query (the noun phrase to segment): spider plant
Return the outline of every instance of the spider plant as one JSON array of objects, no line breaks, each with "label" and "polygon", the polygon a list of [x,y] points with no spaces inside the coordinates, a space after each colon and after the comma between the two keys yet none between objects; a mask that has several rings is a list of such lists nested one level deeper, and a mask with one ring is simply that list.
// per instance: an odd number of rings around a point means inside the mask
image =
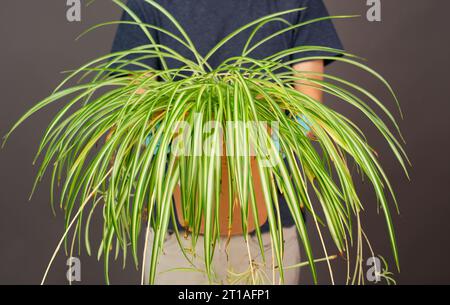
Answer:
[{"label": "spider plant", "polygon": [[[317,74],[293,71],[292,65],[300,61],[317,60],[335,60],[361,69],[383,83],[398,103],[392,88],[382,76],[361,62],[360,58],[343,51],[319,46],[299,46],[259,59],[251,58],[252,51],[272,38],[311,23],[327,19],[347,18],[351,16],[324,17],[298,24],[290,24],[283,16],[306,8],[300,8],[275,13],[258,19],[229,34],[205,55],[200,54],[183,28],[168,11],[152,0],[145,0],[172,21],[179,33],[173,33],[151,24],[146,24],[120,0],[113,1],[134,18],[134,21],[113,21],[94,26],[86,32],[102,26],[123,23],[136,25],[148,36],[149,44],[98,58],[69,73],[67,77],[50,95],[26,112],[5,136],[5,141],[16,128],[32,115],[49,105],[58,102],[63,104],[43,135],[35,161],[41,160],[33,191],[47,170],[51,171],[51,205],[57,200],[65,215],[65,230],[45,273],[43,282],[56,255],[63,243],[70,254],[83,237],[87,253],[92,254],[89,227],[97,209],[101,210],[103,223],[102,239],[97,252],[98,259],[103,257],[106,280],[109,284],[108,269],[112,249],[115,245],[115,258],[122,252],[124,264],[130,254],[137,268],[142,258],[138,252],[139,237],[153,229],[155,238],[152,247],[149,282],[155,283],[156,268],[170,220],[176,218],[172,197],[175,187],[180,187],[182,213],[188,224],[194,246],[200,234],[200,224],[204,222],[204,257],[206,274],[212,279],[212,257],[221,233],[218,224],[218,208],[221,183],[221,143],[226,142],[226,157],[229,176],[229,219],[233,219],[233,205],[237,202],[240,208],[244,238],[248,238],[248,220],[253,217],[258,224],[258,215],[250,165],[253,157],[249,152],[254,149],[268,217],[272,249],[274,256],[273,268],[283,281],[283,269],[296,266],[283,266],[283,223],[279,215],[278,190],[284,195],[298,231],[307,261],[299,265],[308,266],[317,283],[315,262],[326,261],[333,279],[330,261],[338,254],[347,256],[349,267],[348,281],[359,283],[363,281],[362,270],[363,242],[367,240],[360,217],[364,208],[354,184],[354,176],[365,176],[372,185],[379,206],[385,218],[394,260],[399,268],[399,260],[388,195],[396,206],[394,192],[374,150],[367,142],[363,132],[349,118],[295,89],[293,84],[304,83],[358,109],[378,130],[407,174],[408,160],[401,143],[402,138],[395,118],[383,103],[367,89],[337,76],[322,73],[323,80],[317,79]],[[249,28],[251,33],[241,55],[228,59],[215,69],[208,66],[208,59],[234,37]],[[167,46],[156,43],[149,30],[154,29],[172,37],[192,52],[194,60],[185,58]],[[310,215],[322,243],[325,259],[317,258],[312,249],[304,215]],[[256,33],[265,23],[284,21],[285,28],[259,41],[253,41]],[[273,130],[257,123],[254,128],[223,128],[227,122],[276,122],[277,140],[272,136]],[[343,57],[312,56],[290,61],[285,59],[294,54],[310,51],[340,54]],[[306,127],[296,121],[295,116],[301,116],[315,134],[314,142],[305,135]],[[144,63],[147,58],[158,58],[163,68],[157,71]],[[326,249],[322,232],[325,228],[332,239],[334,250]],[[174,144],[181,134],[185,136],[177,147],[195,153],[176,154]],[[168,69],[166,59],[175,59],[183,64],[180,68]],[[255,228],[261,252],[264,257],[260,228]],[[381,112],[390,122],[390,128],[374,110]],[[350,261],[351,249],[356,246],[356,259]],[[211,128],[205,131],[204,122],[214,122]],[[54,199],[56,186],[61,188],[59,198]],[[354,261],[355,273],[351,279],[350,265]],[[180,122],[185,122],[190,128],[180,128]],[[69,85],[73,79],[78,79],[77,85]],[[350,170],[355,165],[359,172]],[[176,229],[177,239],[182,238]],[[139,69],[128,69],[132,65]]]}]

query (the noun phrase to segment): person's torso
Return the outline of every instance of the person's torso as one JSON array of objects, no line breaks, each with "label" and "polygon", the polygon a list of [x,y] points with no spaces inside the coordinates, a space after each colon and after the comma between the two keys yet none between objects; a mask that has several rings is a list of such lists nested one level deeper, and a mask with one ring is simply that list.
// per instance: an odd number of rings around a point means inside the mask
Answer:
[{"label": "person's torso", "polygon": [[[267,0],[228,0],[224,1],[210,0],[185,0],[181,1],[169,0],[160,0],[157,2],[169,11],[186,31],[200,55],[204,56],[225,37],[239,28],[259,18],[281,11],[302,7],[303,1],[299,0],[285,0],[281,1]],[[210,58],[207,62],[214,68],[227,59],[241,55],[246,44],[255,27],[248,29],[231,39]],[[292,30],[269,40],[249,53],[250,57],[260,59],[292,47]],[[173,23],[161,13],[145,3],[144,7],[148,9],[148,18],[158,26],[175,34],[181,36]],[[260,27],[251,40],[250,47],[265,38],[288,26],[280,21],[268,22]],[[185,57],[194,60],[193,54],[184,46],[165,34],[157,32],[157,39],[159,43],[169,47]],[[291,23],[296,23],[300,12],[280,16]],[[169,67],[178,67],[182,64],[175,60],[168,60]]]}]

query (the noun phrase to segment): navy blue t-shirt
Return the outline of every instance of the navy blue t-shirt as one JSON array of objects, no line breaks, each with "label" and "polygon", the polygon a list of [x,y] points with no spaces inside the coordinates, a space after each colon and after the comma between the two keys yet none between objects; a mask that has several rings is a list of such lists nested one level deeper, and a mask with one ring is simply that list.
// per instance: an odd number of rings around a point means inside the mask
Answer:
[{"label": "navy blue t-shirt", "polygon": [[[322,0],[285,0],[279,1],[265,0],[159,0],[157,2],[173,15],[185,30],[200,54],[204,56],[222,39],[235,30],[259,18],[278,12],[292,9],[305,7],[305,10],[281,16],[292,24],[297,24],[317,18],[329,16],[327,10]],[[324,20],[303,26],[294,31],[290,31],[269,40],[250,53],[249,57],[260,59],[290,48],[298,46],[322,46],[343,50],[342,45],[331,20]],[[145,23],[151,24],[165,29],[179,36],[179,32],[168,18],[151,5],[142,0],[128,0],[127,6]],[[138,25],[120,24],[112,48],[113,52],[122,51],[149,44],[149,40]],[[213,69],[231,57],[241,55],[242,51],[253,28],[250,28],[229,41],[207,61]],[[168,46],[186,58],[194,60],[194,56],[186,47],[167,35],[158,31],[148,29],[158,44]],[[256,34],[252,41],[254,43],[286,27],[286,23],[272,22],[264,25]],[[279,194],[280,212],[284,227],[295,225],[283,196]],[[302,57],[323,55],[334,56],[335,54],[314,51],[295,54],[288,59],[297,59]],[[157,58],[153,58],[142,61],[147,65],[157,69],[161,69],[161,64]],[[175,60],[167,60],[168,68],[181,67],[181,63]],[[135,21],[125,11],[122,16],[123,21]],[[262,228],[263,233],[268,231],[268,222]]]},{"label": "navy blue t-shirt", "polygon": [[[267,15],[282,11],[298,8],[307,8],[303,11],[291,13],[281,16],[292,24],[297,24],[320,17],[328,16],[328,12],[322,0],[284,0],[280,1],[268,0],[158,0],[157,2],[173,15],[185,30],[202,57],[206,55],[220,40],[240,27]],[[338,49],[343,49],[341,43],[331,20],[325,20],[306,25],[269,40],[250,53],[249,57],[260,59],[286,49],[298,46],[323,46]],[[143,0],[128,0],[127,5],[143,22],[163,28],[179,36],[179,32],[171,21],[154,7]],[[112,50],[113,52],[125,50],[151,43],[138,25],[121,24],[118,28]],[[244,46],[253,28],[250,28],[232,39],[216,52],[207,62],[214,68],[227,59],[241,54]],[[148,30],[158,43],[169,47],[188,59],[195,60],[192,52],[171,37],[154,29]],[[254,43],[286,27],[286,24],[279,22],[271,22],[264,25],[256,34],[252,41]],[[336,55],[317,51],[293,54],[290,59],[319,55]],[[144,60],[144,63],[156,69],[161,69],[158,58]],[[166,59],[169,68],[179,67],[183,64],[173,59]],[[134,21],[125,11],[122,16],[123,21]]]}]

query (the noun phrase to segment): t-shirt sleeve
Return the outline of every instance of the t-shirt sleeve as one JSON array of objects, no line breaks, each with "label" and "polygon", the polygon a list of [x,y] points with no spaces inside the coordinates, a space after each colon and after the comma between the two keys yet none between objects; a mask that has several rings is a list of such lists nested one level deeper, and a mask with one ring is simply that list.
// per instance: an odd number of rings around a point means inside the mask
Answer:
[{"label": "t-shirt sleeve", "polygon": [[[302,46],[319,46],[332,48],[340,50],[343,50],[343,46],[334,26],[332,20],[322,20],[305,25],[298,28],[293,33],[293,47]],[[307,0],[302,2],[301,6],[307,8],[303,11],[299,12],[297,23],[301,23],[313,20],[319,18],[329,16],[328,10],[322,0]],[[313,56],[329,56],[333,57],[338,56],[342,56],[338,53],[320,51],[311,51],[296,53],[291,56],[293,60]],[[325,65],[334,61],[332,60],[325,60]]]},{"label": "t-shirt sleeve", "polygon": [[[112,46],[112,52],[118,52],[132,49],[144,45],[150,44],[151,42],[139,25],[131,24],[124,24],[120,23],[118,27]],[[155,24],[154,17],[153,8],[142,0],[127,0],[127,6],[143,23],[150,24]],[[141,62],[155,69],[159,69],[158,58],[147,58],[141,61]],[[126,11],[123,11],[121,21],[126,21],[137,22]],[[147,27],[147,29],[154,39],[157,40],[156,30]],[[134,54],[126,56],[126,59],[134,59],[144,55],[145,54]],[[131,70],[138,70],[143,68],[136,65],[130,65],[125,68]]]}]

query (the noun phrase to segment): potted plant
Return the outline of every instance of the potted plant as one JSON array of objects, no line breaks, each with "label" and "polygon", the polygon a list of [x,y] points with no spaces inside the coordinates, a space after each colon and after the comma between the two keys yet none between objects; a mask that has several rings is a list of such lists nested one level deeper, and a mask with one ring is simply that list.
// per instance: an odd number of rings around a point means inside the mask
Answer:
[{"label": "potted plant", "polygon": [[[48,105],[60,101],[65,102],[45,132],[35,160],[42,159],[35,186],[51,166],[52,179],[51,200],[53,206],[54,188],[61,186],[59,202],[65,213],[65,230],[47,269],[44,279],[57,252],[63,244],[72,252],[77,239],[84,235],[86,251],[91,255],[92,249],[89,239],[90,223],[96,209],[103,210],[103,236],[97,255],[103,256],[107,283],[111,247],[115,245],[117,254],[122,252],[125,260],[130,251],[136,266],[141,265],[138,250],[139,237],[152,231],[154,235],[151,256],[149,282],[154,283],[156,267],[170,220],[181,219],[194,244],[200,234],[204,235],[205,272],[210,275],[212,258],[220,232],[231,228],[234,219],[239,217],[244,239],[254,227],[263,254],[259,218],[268,218],[274,260],[273,265],[283,280],[283,249],[282,222],[278,215],[277,191],[284,194],[308,260],[300,265],[309,266],[316,282],[316,262],[332,260],[333,254],[318,259],[312,251],[304,216],[308,214],[322,237],[320,228],[326,227],[338,254],[347,256],[350,265],[350,244],[355,241],[357,250],[353,282],[360,282],[362,275],[362,244],[366,239],[360,219],[363,207],[354,184],[355,173],[350,169],[353,163],[373,186],[376,198],[385,217],[394,258],[397,265],[399,261],[387,193],[395,200],[394,192],[373,150],[367,142],[362,131],[348,118],[293,88],[295,83],[304,82],[358,109],[378,130],[405,171],[408,160],[400,142],[401,135],[395,119],[380,100],[364,88],[337,76],[322,73],[323,81],[310,73],[300,73],[292,69],[292,62],[282,60],[292,54],[309,51],[323,51],[344,55],[333,59],[360,68],[381,81],[397,100],[391,87],[378,73],[360,62],[356,56],[339,50],[316,46],[302,46],[286,50],[262,59],[254,59],[249,56],[252,50],[271,38],[252,43],[253,36],[263,24],[283,19],[283,15],[303,8],[281,12],[260,18],[228,35],[205,56],[201,56],[181,26],[170,13],[153,1],[147,0],[172,21],[182,35],[178,35],[139,20],[127,23],[141,27],[152,43],[126,51],[109,54],[94,60],[74,71],[46,98],[30,109],[12,128],[4,140],[25,120]],[[241,56],[232,58],[213,69],[208,64],[208,59],[229,40],[247,29],[253,29]],[[160,30],[180,42],[194,54],[195,62],[183,57],[168,47],[156,43],[148,29]],[[181,68],[156,70],[144,64],[143,59],[157,57],[163,65],[169,57],[184,63]],[[218,226],[219,209],[224,206],[229,213],[229,228]],[[388,118],[397,133],[397,137],[374,110],[374,106]],[[299,28],[305,24],[287,24],[277,35]],[[314,56],[301,60],[332,59],[325,56]],[[314,134],[314,141],[304,133],[310,128]],[[67,86],[74,78],[79,78],[79,84]],[[126,69],[131,65],[140,66],[138,70]],[[126,10],[126,6],[119,1],[113,1]],[[181,240],[180,232],[176,229],[176,239]],[[110,22],[93,27],[118,23]]]}]

